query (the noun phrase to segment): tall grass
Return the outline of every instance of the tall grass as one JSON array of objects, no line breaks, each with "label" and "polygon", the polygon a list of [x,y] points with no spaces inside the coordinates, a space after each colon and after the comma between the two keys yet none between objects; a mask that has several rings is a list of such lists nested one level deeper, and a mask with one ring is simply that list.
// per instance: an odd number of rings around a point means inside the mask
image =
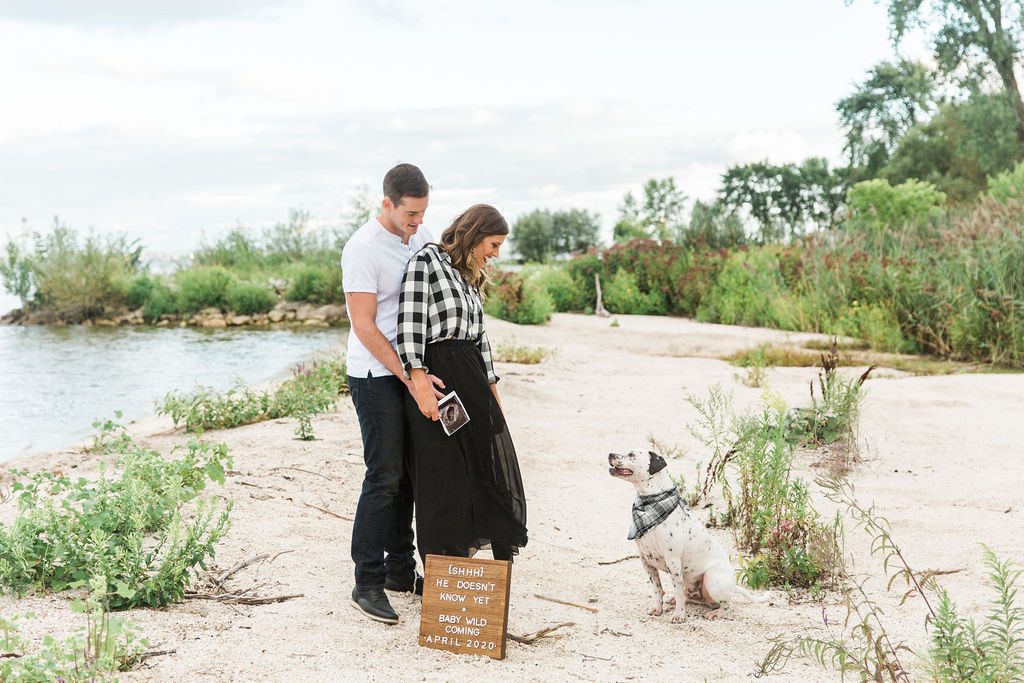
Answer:
[{"label": "tall grass", "polygon": [[703,321],[779,328],[860,337],[876,350],[924,353],[946,359],[1024,367],[1024,230],[1024,203],[984,200],[974,207],[933,214],[928,220],[866,229],[854,218],[830,233],[817,233],[795,244],[741,247],[734,251],[693,249],[667,242],[638,240],[575,259],[557,267],[570,277],[533,270],[532,280],[544,287],[560,309],[591,310],[596,299],[594,275],[601,277],[608,309],[620,314],[647,313],[694,316]]},{"label": "tall grass", "polygon": [[0,263],[0,276],[6,289],[20,298],[26,307],[50,311],[61,317],[75,322],[98,316],[126,303],[131,281],[140,270],[141,247],[123,235],[98,235],[90,233],[83,238],[65,225],[56,220],[49,233],[34,232],[24,238],[8,241],[5,257]]}]

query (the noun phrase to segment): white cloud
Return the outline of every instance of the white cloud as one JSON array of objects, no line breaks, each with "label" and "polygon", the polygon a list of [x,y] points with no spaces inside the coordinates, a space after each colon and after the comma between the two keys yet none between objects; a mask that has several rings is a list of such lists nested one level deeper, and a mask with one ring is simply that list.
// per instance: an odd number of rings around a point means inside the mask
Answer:
[{"label": "white cloud", "polygon": [[308,209],[317,220],[334,221],[347,209],[347,195],[360,183],[376,189],[385,170],[401,160],[420,164],[434,188],[427,222],[437,230],[469,204],[484,200],[499,206],[510,218],[539,206],[598,210],[609,227],[625,190],[639,191],[646,178],[672,175],[691,197],[710,197],[727,165],[764,157],[783,162],[840,148],[832,105],[873,62],[889,54],[884,8],[807,0],[779,5],[740,0],[727,7],[691,2],[587,3],[586,10],[567,0],[469,4],[445,0],[425,6],[400,0],[236,2],[98,0],[87,4],[63,0],[59,5],[23,2],[1,8],[0,79],[13,96],[0,112],[0,234],[18,229],[22,215],[42,227],[57,213],[74,227],[127,231],[157,250],[194,246],[200,235],[241,223],[260,227],[285,218],[290,207]]}]

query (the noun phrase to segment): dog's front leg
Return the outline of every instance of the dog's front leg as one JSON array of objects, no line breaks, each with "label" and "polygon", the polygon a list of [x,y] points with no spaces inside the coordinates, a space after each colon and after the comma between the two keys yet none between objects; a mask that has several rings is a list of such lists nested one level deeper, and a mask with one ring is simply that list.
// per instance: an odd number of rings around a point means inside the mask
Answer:
[{"label": "dog's front leg", "polygon": [[672,623],[681,623],[685,622],[686,616],[685,609],[687,598],[687,593],[685,579],[685,569],[681,559],[675,558],[666,558],[668,568],[673,580],[673,587],[676,599],[675,604],[675,608],[671,620]]},{"label": "dog's front leg", "polygon": [[652,590],[652,599],[648,614],[652,616],[660,616],[663,612],[662,601],[663,603],[664,592],[661,581],[659,571],[654,565],[650,563],[644,555],[641,555],[641,561],[648,575]]}]

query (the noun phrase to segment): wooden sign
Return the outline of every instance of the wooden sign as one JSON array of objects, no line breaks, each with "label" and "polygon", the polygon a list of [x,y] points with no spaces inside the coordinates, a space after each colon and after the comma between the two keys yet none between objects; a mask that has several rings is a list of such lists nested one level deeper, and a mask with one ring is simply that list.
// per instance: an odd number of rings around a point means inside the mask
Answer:
[{"label": "wooden sign", "polygon": [[419,641],[420,646],[441,649],[457,653],[483,655],[498,659],[505,658],[509,593],[512,563],[508,561],[483,560],[437,555],[426,555]]}]

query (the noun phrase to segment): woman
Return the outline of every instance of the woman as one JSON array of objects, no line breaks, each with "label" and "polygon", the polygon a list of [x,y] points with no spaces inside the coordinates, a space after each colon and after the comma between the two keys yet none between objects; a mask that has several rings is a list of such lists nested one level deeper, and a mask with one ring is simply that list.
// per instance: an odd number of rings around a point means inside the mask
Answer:
[{"label": "woman", "polygon": [[[411,379],[415,396],[406,395],[406,412],[412,446],[417,538],[420,555],[435,554],[469,557],[489,545],[495,559],[510,560],[527,541],[525,498],[517,459],[500,404],[489,342],[485,332],[481,289],[488,280],[484,269],[489,259],[495,258],[510,229],[498,210],[488,205],[475,205],[459,216],[443,233],[439,244],[427,244],[409,261],[400,296],[397,351]],[[438,420],[438,402],[426,371],[444,381],[446,391],[455,391],[465,407],[470,422],[449,437]]]}]

